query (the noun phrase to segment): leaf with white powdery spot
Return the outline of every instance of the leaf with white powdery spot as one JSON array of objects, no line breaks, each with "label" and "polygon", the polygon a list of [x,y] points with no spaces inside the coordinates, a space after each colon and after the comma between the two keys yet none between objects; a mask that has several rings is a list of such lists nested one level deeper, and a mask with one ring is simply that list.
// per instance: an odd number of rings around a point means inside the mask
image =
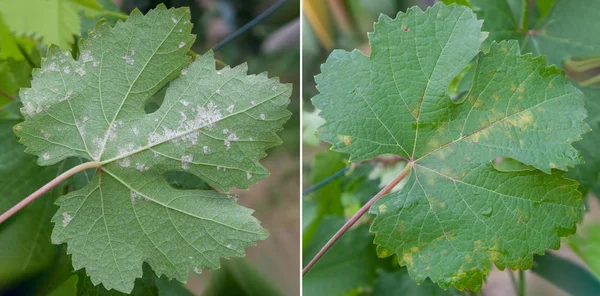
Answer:
[{"label": "leaf with white powdery spot", "polygon": [[[322,139],[333,144],[332,149],[350,154],[351,161],[358,162],[389,152],[410,160],[413,168],[405,186],[399,191],[385,195],[371,207],[370,212],[377,215],[371,228],[376,234],[377,253],[381,257],[396,255],[414,280],[421,283],[428,277],[445,289],[452,285],[460,289],[480,290],[493,262],[499,268],[526,269],[531,267],[534,254],[543,254],[546,248],[558,248],[562,237],[574,232],[584,208],[576,182],[563,178],[564,170],[581,162],[581,157],[570,144],[590,129],[583,121],[586,116],[582,94],[569,83],[561,71],[552,66],[548,67],[545,58],[521,55],[516,41],[492,43],[488,53],[478,51],[486,35],[480,31],[482,24],[468,7],[438,4],[424,12],[415,7],[393,19],[382,15],[370,37],[372,52],[370,58],[358,52],[334,51],[322,67],[322,72],[316,79],[320,93],[312,100],[326,122],[319,130]],[[450,82],[474,59],[474,74],[472,86],[465,98],[455,103],[447,93]],[[504,172],[494,169],[493,162],[496,157],[506,157],[534,167],[535,170]]]},{"label": "leaf with white powdery spot", "polygon": [[[144,16],[136,9],[126,22],[118,22],[113,29],[104,21],[99,22],[86,39],[80,43],[80,56],[74,61],[68,53],[51,46],[40,70],[33,72],[32,87],[21,91],[25,121],[14,128],[16,133],[27,147],[26,152],[39,156],[38,164],[50,165],[68,157],[80,157],[98,162],[101,166],[88,185],[57,200],[60,208],[52,220],[55,224],[52,238],[54,243],[67,243],[75,269],[85,268],[94,284],[101,283],[107,288],[130,293],[135,279],[142,276],[142,263],[147,261],[156,273],[185,282],[188,271],[219,267],[219,258],[243,256],[245,247],[265,238],[268,234],[251,214],[252,210],[239,206],[231,196],[203,190],[178,190],[171,187],[166,177],[169,172],[183,171],[193,174],[224,191],[232,187],[245,188],[268,175],[268,171],[257,161],[265,155],[265,150],[281,143],[276,134],[291,114],[286,110],[292,88],[264,75],[247,75],[247,65],[216,70],[212,52],[201,56],[190,65],[190,57],[186,53],[194,41],[188,9],[167,9],[161,5]],[[143,108],[146,99],[170,82],[164,101],[156,112],[146,115]]]}]

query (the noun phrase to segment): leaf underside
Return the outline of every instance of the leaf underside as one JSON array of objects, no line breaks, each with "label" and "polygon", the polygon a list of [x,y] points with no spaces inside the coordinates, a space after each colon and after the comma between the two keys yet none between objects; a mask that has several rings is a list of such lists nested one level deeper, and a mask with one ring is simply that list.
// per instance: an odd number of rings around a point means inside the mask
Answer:
[{"label": "leaf underside", "polygon": [[[55,224],[52,236],[53,243],[67,243],[75,269],[85,268],[93,283],[127,293],[133,289],[134,279],[142,276],[142,263],[147,261],[156,273],[185,282],[190,269],[219,268],[219,258],[244,256],[244,249],[269,235],[251,215],[252,210],[239,206],[232,196],[205,190],[176,190],[168,185],[167,173],[179,171],[190,173],[227,192],[231,186],[246,188],[269,174],[257,161],[265,155],[265,150],[281,143],[276,134],[291,114],[286,110],[292,88],[264,75],[247,75],[247,65],[216,70],[212,53],[205,54],[192,63],[186,53],[194,41],[188,9],[167,9],[161,5],[144,16],[136,9],[126,22],[118,22],[113,28],[102,20],[79,45],[81,55],[74,60],[69,52],[61,52],[57,47],[51,46],[41,68],[33,72],[32,88],[20,90],[25,121],[14,128],[27,152],[38,156],[39,165],[50,165],[69,157],[80,157],[102,163],[88,186],[60,198],[57,203],[60,207],[52,220]],[[154,113],[144,114],[144,104],[147,99],[168,84],[163,105]]]},{"label": "leaf underside", "polygon": [[[349,154],[352,161],[359,162],[386,153],[396,154],[413,162],[413,168],[404,189],[384,196],[372,206],[370,212],[377,215],[370,230],[376,233],[377,252],[380,257],[398,255],[400,264],[407,267],[413,279],[421,283],[428,277],[445,289],[451,286],[479,291],[493,263],[499,268],[526,269],[531,267],[533,254],[543,254],[546,248],[559,248],[560,237],[573,233],[582,214],[583,206],[576,182],[563,178],[564,170],[583,161],[571,144],[590,128],[583,121],[586,116],[582,94],[569,83],[561,71],[552,66],[547,67],[545,58],[521,55],[517,41],[493,43],[486,54],[478,50],[487,35],[481,31],[481,24],[469,8],[455,5],[447,6],[439,3],[424,12],[417,8],[398,14],[394,20],[382,15],[370,36],[371,56],[367,57],[356,51],[348,52],[337,50],[332,53],[316,78],[320,93],[313,102],[326,122],[319,130],[319,137],[332,144],[332,149]],[[472,61],[474,65],[474,78],[469,92],[462,101],[454,103],[447,93],[450,82]],[[496,157],[506,157],[534,167],[535,170],[501,172],[492,165]]]}]

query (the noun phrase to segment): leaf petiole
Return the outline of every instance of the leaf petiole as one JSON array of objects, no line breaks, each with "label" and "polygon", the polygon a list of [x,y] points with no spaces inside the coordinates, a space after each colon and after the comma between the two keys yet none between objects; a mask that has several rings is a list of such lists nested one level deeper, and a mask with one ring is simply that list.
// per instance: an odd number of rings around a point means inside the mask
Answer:
[{"label": "leaf petiole", "polygon": [[76,166],[66,171],[55,178],[43,186],[11,208],[5,212],[0,215],[0,224],[1,224],[29,204],[44,194],[57,185],[79,172],[92,168],[99,168],[102,164],[99,162],[87,162]]},{"label": "leaf petiole", "polygon": [[379,198],[388,193],[406,177],[410,174],[413,164],[411,160],[400,173],[389,183],[380,191],[373,197],[338,230],[335,234],[323,247],[311,260],[304,268],[301,275],[305,275],[339,238],[355,224],[370,208]]}]

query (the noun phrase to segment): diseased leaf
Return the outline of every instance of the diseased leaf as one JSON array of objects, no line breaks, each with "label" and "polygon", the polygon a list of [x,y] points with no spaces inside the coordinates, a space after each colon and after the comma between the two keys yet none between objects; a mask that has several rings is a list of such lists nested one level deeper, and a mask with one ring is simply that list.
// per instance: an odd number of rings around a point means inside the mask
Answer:
[{"label": "diseased leaf", "polygon": [[[519,40],[523,53],[531,52],[534,56],[543,54],[548,57],[548,62],[562,68],[566,66],[565,62],[573,58],[589,57],[600,53],[600,35],[596,33],[600,27],[596,26],[597,13],[600,9],[600,1],[570,1],[566,0],[544,1],[537,1],[538,5],[544,5],[540,9],[541,13],[545,16],[532,25],[531,29],[524,33],[519,27],[520,13],[513,10],[516,5],[510,5],[515,1],[503,0],[472,0],[473,4],[477,6],[478,16],[485,20],[483,29],[490,32],[490,40],[498,41],[512,39]],[[600,173],[600,156],[596,147],[600,136],[600,90],[579,85],[580,90],[585,94],[585,104],[590,116],[585,120],[592,128],[593,132],[584,135],[582,141],[577,142],[573,145],[583,156],[585,163],[577,166],[565,175],[580,182],[579,190],[585,195],[598,182]]]},{"label": "diseased leaf", "polygon": [[[252,211],[238,205],[231,196],[208,190],[179,190],[170,186],[166,176],[173,172],[188,172],[226,192],[232,186],[243,188],[267,176],[269,172],[257,161],[265,155],[265,150],[281,143],[276,134],[290,115],[286,108],[292,88],[264,75],[246,75],[247,65],[216,70],[212,53],[205,54],[192,63],[186,53],[194,41],[188,9],[167,9],[162,5],[144,16],[136,9],[126,22],[118,22],[114,28],[102,20],[80,44],[80,55],[75,61],[69,52],[62,52],[55,46],[50,47],[40,70],[34,70],[31,88],[21,90],[22,112],[26,120],[14,128],[16,133],[27,147],[26,152],[37,155],[39,165],[50,165],[69,157],[79,157],[97,162],[100,167],[88,185],[57,200],[60,208],[52,220],[55,224],[52,239],[54,243],[67,243],[75,269],[85,268],[94,285],[101,283],[108,289],[131,292],[135,278],[142,277],[142,263],[147,262],[157,274],[185,282],[190,269],[218,268],[220,257],[243,256],[245,247],[265,238],[268,234],[251,215]],[[168,87],[163,104],[152,114],[144,114],[144,101],[168,83]]]},{"label": "diseased leaf", "polygon": [[[320,138],[333,144],[332,149],[350,154],[351,161],[357,162],[386,153],[392,153],[408,159],[413,169],[403,190],[383,196],[369,211],[377,215],[371,229],[376,235],[377,252],[380,257],[398,255],[400,264],[407,267],[412,278],[420,283],[428,277],[445,289],[452,285],[460,289],[480,290],[493,262],[499,268],[526,269],[531,267],[533,254],[542,254],[546,248],[558,248],[562,237],[574,232],[583,210],[583,204],[576,182],[563,178],[564,170],[581,162],[581,157],[570,144],[590,129],[583,121],[586,116],[582,94],[569,83],[561,71],[552,66],[547,67],[545,58],[521,55],[516,41],[492,43],[487,53],[478,52],[485,35],[480,31],[481,23],[469,9],[462,6],[437,4],[424,12],[416,7],[391,19],[382,15],[370,36],[371,56],[367,57],[358,52],[334,51],[322,68],[322,74],[316,77],[320,94],[312,100],[327,123],[320,128]],[[448,93],[448,86],[473,58],[475,66],[472,86],[463,100],[454,103]],[[503,172],[494,168],[493,161],[498,157],[508,157],[537,169],[530,171]]]}]

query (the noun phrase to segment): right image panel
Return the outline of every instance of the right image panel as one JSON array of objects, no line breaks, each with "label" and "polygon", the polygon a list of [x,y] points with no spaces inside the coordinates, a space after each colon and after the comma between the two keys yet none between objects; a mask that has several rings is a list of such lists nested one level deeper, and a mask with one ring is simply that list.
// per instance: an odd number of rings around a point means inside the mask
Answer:
[{"label": "right image panel", "polygon": [[418,0],[341,1],[302,1],[303,112],[302,287],[304,296],[333,295],[600,295],[600,209],[598,201],[600,168],[600,66],[599,1],[461,0],[434,1]]}]

